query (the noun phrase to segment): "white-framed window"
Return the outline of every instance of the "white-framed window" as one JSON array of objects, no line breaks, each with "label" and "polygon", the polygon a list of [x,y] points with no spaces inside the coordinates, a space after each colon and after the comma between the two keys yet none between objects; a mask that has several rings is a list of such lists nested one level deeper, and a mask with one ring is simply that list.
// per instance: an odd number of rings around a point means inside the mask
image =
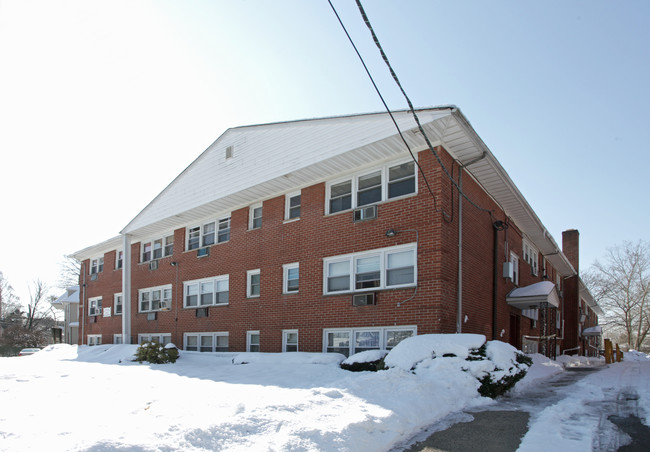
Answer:
[{"label": "white-framed window", "polygon": [[363,351],[377,349],[390,350],[400,342],[406,338],[417,335],[417,326],[396,326],[392,327],[353,328],[339,329],[323,329],[323,352],[343,353],[346,357]]},{"label": "white-framed window", "polygon": [[260,297],[260,269],[251,270],[247,271],[247,297],[250,298]]},{"label": "white-framed window", "polygon": [[149,288],[139,290],[139,312],[153,312],[171,309],[172,291],[172,284]]},{"label": "white-framed window", "polygon": [[408,287],[416,284],[417,274],[417,253],[416,244],[410,244],[339,256],[324,258],[324,274],[323,289],[325,294],[375,290]]},{"label": "white-framed window", "polygon": [[259,229],[262,225],[262,204],[256,204],[258,205],[251,206],[249,210],[249,229]]},{"label": "white-framed window", "polygon": [[531,267],[531,271],[532,275],[537,276],[538,272],[538,251],[528,240],[524,239],[523,242],[523,247],[524,259]]},{"label": "white-framed window", "polygon": [[115,268],[117,269],[121,269],[123,266],[123,250],[116,250],[116,257]]},{"label": "white-framed window", "polygon": [[94,334],[90,335],[87,335],[87,344],[90,346],[101,345],[102,343],[102,335],[100,334]]},{"label": "white-framed window", "polygon": [[299,263],[293,263],[289,264],[283,264],[283,293],[287,294],[290,293],[297,293],[299,290]]},{"label": "white-framed window", "polygon": [[330,214],[383,201],[413,194],[417,192],[416,170],[415,163],[411,160],[398,163],[393,163],[350,177],[329,182],[326,186],[326,213]]},{"label": "white-framed window", "polygon": [[519,286],[519,259],[517,255],[511,251],[510,256],[510,261],[512,265],[513,269],[513,277],[512,281],[515,285]]},{"label": "white-framed window", "polygon": [[230,231],[231,217],[225,217],[216,220],[207,222],[187,228],[187,239],[186,250],[192,250],[212,245],[216,243],[221,243],[229,241],[230,237]]},{"label": "white-framed window", "polygon": [[114,334],[113,337],[113,344],[123,344],[122,334]]},{"label": "white-framed window", "polygon": [[90,316],[98,316],[102,315],[102,297],[96,297],[92,298],[88,298],[88,305],[89,309],[88,314]]},{"label": "white-framed window", "polygon": [[282,335],[282,352],[298,352],[298,330],[283,330]]},{"label": "white-framed window", "polygon": [[142,344],[144,342],[156,342],[165,345],[171,343],[171,333],[145,333],[143,334],[138,334],[138,344]]},{"label": "white-framed window", "polygon": [[229,348],[229,332],[209,332],[205,333],[184,333],[184,350],[187,351],[210,352],[228,352]]},{"label": "white-framed window", "polygon": [[300,218],[301,212],[301,192],[296,192],[285,195],[285,220],[289,220],[296,219]]},{"label": "white-framed window", "polygon": [[247,335],[246,348],[247,352],[260,352],[260,335],[259,331],[247,331]]},{"label": "white-framed window", "polygon": [[225,305],[229,304],[229,275],[221,275],[219,276],[184,282],[184,308],[196,308],[208,306],[212,306]]},{"label": "white-framed window", "polygon": [[114,294],[114,314],[117,315],[122,315],[123,309],[123,297],[122,293],[117,293],[119,294]]},{"label": "white-framed window", "polygon": [[96,274],[102,272],[103,272],[104,261],[104,257],[103,256],[101,257],[96,257],[98,258],[91,259],[90,270],[90,274]]},{"label": "white-framed window", "polygon": [[162,237],[145,241],[141,245],[141,262],[146,262],[164,257],[170,256],[173,254],[174,236],[172,233]]}]

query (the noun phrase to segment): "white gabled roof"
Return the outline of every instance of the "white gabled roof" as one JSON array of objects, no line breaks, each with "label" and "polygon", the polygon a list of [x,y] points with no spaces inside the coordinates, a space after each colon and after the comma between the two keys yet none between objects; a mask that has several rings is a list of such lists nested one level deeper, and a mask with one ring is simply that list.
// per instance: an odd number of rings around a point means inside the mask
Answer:
[{"label": "white gabled roof", "polygon": [[122,236],[116,236],[105,241],[85,248],[81,250],[77,251],[69,256],[81,261],[92,258],[103,256],[104,253],[117,249],[121,249],[122,245]]},{"label": "white gabled roof", "polygon": [[[385,160],[408,154],[387,112],[248,126],[229,129],[210,146],[124,228],[122,234],[132,234],[135,238],[147,235],[149,230],[169,230],[243,207],[257,201],[270,198],[295,189],[324,181],[331,177]],[[428,123],[450,115],[453,107],[439,107],[417,111],[422,123]],[[405,132],[417,126],[412,115],[405,111],[393,113],[399,128]],[[233,145],[234,157],[226,160],[226,149]],[[415,138],[409,134],[410,145],[415,145]]]}]

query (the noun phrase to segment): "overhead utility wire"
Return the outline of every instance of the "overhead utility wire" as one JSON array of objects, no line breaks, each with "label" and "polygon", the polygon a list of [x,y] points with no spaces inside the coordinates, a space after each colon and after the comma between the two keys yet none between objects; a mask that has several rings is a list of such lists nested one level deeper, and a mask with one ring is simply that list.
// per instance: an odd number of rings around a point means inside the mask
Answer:
[{"label": "overhead utility wire", "polygon": [[327,0],[331,7],[339,22],[362,64],[368,76],[383,104],[407,149],[418,168],[424,180],[428,190],[434,201],[434,209],[440,212],[451,221],[451,217],[442,209],[438,209],[436,198],[431,188],[423,170],[412,151],[404,136],[391,111],[384,99],[369,70],[355,44],[348,32],[339,15],[332,3],[331,0]]},{"label": "overhead utility wire", "polygon": [[[446,175],[452,182],[461,195],[477,209],[487,212],[492,216],[492,210],[481,207],[474,203],[462,190],[458,184],[450,174],[429,140],[421,124],[413,106],[408,96],[403,88],[386,55],[377,37],[366,13],[360,1],[361,0],[356,0],[357,5],[361,15],[372,36],[373,40],[378,48],[383,59],[389,70],[391,75],[401,91],[407,102],[410,110],[414,117],[419,129],[425,140],[428,147],[433,154]],[[385,103],[383,104],[388,108]]]}]

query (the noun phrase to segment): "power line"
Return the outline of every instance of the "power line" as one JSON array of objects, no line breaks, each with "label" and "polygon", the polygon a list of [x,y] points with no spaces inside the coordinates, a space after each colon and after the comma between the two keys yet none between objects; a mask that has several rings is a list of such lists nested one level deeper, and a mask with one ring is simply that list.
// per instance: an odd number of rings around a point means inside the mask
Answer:
[{"label": "power line", "polygon": [[377,93],[397,130],[399,135],[411,156],[424,180],[427,188],[434,201],[434,210],[441,213],[451,221],[451,217],[442,209],[438,209],[436,198],[431,188],[423,170],[412,151],[396,121],[392,112],[388,106],[384,98],[374,80],[363,58],[357,48],[354,42],[349,34],[338,13],[330,0],[328,1],[341,26],[362,64],[367,74]]}]

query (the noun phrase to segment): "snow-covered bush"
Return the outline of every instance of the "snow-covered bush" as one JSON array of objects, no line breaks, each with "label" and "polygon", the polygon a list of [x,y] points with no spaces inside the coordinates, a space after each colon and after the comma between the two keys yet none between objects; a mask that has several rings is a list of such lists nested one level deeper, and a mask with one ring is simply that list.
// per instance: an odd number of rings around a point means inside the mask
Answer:
[{"label": "snow-covered bush", "polygon": [[375,371],[384,369],[385,367],[383,359],[389,351],[385,350],[367,350],[353,355],[346,359],[341,363],[340,367],[345,370],[357,372],[364,371]]},{"label": "snow-covered bush", "polygon": [[174,344],[170,344],[164,345],[157,342],[143,342],[138,348],[135,355],[136,359],[135,360],[139,362],[148,362],[152,364],[158,364],[173,363],[179,358],[179,352]]},{"label": "snow-covered bush", "polygon": [[494,398],[502,394],[514,386],[516,382],[523,378],[533,361],[524,355],[511,345],[498,341],[486,342],[485,336],[474,334],[431,334],[411,337],[401,342],[387,354],[383,361],[387,368],[398,368],[416,373],[435,372],[439,360],[443,360],[472,375],[479,383],[477,389],[482,396]]}]

